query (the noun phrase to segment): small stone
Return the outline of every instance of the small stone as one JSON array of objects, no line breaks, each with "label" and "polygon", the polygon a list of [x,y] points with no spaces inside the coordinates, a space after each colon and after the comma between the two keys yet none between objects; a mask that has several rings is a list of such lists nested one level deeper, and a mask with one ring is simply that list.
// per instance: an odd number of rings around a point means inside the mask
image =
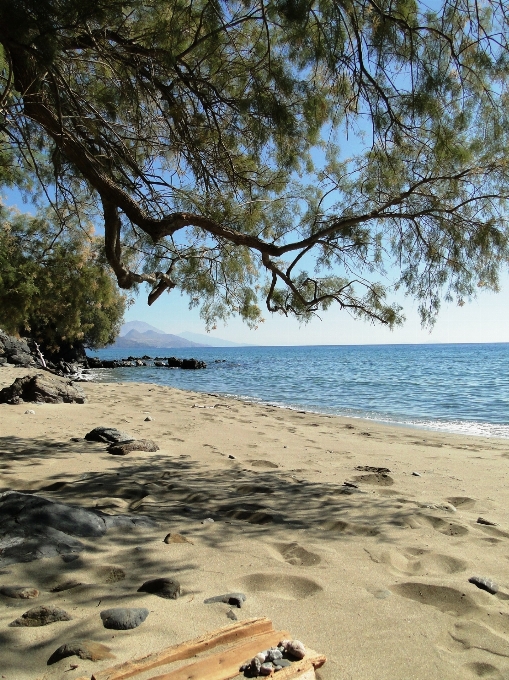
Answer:
[{"label": "small stone", "polygon": [[260,671],[259,671],[262,676],[267,676],[271,674],[274,669],[273,663],[269,662],[265,662],[267,663],[263,663],[260,667]]},{"label": "small stone", "polygon": [[180,534],[176,533],[170,533],[164,538],[164,542],[167,544],[176,543],[186,543],[193,544],[193,542],[184,536]]},{"label": "small stone", "polygon": [[234,606],[241,608],[243,603],[246,601],[246,594],[239,592],[229,593],[205,599],[204,602],[206,604],[212,603],[221,602]]},{"label": "small stone", "polygon": [[287,659],[282,658],[273,661],[274,666],[276,671],[281,669],[285,667],[288,667],[292,665],[291,661]]},{"label": "small stone", "polygon": [[301,659],[305,657],[306,651],[303,643],[298,640],[282,640],[278,646],[279,647],[283,647],[284,651],[289,655],[297,659]]},{"label": "small stone", "polygon": [[97,661],[109,658],[116,658],[110,652],[110,648],[100,643],[87,640],[82,641],[74,641],[61,645],[50,657],[47,662],[47,665],[51,665],[65,658],[72,656],[76,656],[84,660]]},{"label": "small stone", "polygon": [[112,609],[103,610],[100,614],[104,627],[108,629],[125,630],[134,629],[144,622],[149,614],[149,610],[145,608],[110,608]]},{"label": "small stone", "polygon": [[204,524],[209,523],[214,523],[214,519],[210,518],[206,518],[200,523]]},{"label": "small stone", "polygon": [[145,422],[152,421],[153,419],[149,414],[144,420]]},{"label": "small stone", "polygon": [[156,595],[162,598],[169,599],[177,599],[180,594],[180,583],[175,580],[167,578],[156,578],[145,582],[138,590],[138,592],[145,592]]},{"label": "small stone", "polygon": [[72,620],[72,617],[64,610],[51,605],[49,606],[42,606],[33,608],[24,613],[23,615],[9,624],[10,627],[36,627],[48,625],[55,622]]},{"label": "small stone", "polygon": [[412,476],[421,477],[421,474],[417,472],[413,471],[415,472],[412,472]]},{"label": "small stone", "polygon": [[235,613],[232,609],[229,609],[226,614],[228,618],[234,621],[237,621],[238,619],[238,618]]},{"label": "small stone", "polygon": [[266,660],[271,661],[273,662],[277,660],[282,659],[282,652],[277,648],[271,648],[267,651]]},{"label": "small stone", "polygon": [[250,666],[251,673],[255,673],[253,674],[258,675],[260,674],[261,665],[262,665],[259,659],[255,656],[252,660]]},{"label": "small stone", "polygon": [[61,592],[69,590],[82,585],[82,582],[73,579],[61,583],[53,587],[50,592]]},{"label": "small stone", "polygon": [[493,580],[487,577],[473,576],[468,579],[470,583],[474,584],[479,588],[486,591],[491,594],[495,594],[498,592],[499,588],[498,584]]},{"label": "small stone", "polygon": [[39,590],[33,587],[23,586],[4,586],[0,588],[0,593],[6,597],[17,599],[31,599],[39,597]]},{"label": "small stone", "polygon": [[228,457],[230,459],[235,460],[236,458],[236,457],[230,454]]},{"label": "small stone", "polygon": [[391,591],[387,590],[379,590],[375,592],[374,593],[374,597],[378,599],[386,599],[391,596]]},{"label": "small stone", "polygon": [[32,409],[28,409],[23,413],[28,414],[30,414],[35,415],[35,411]]},{"label": "small stone", "polygon": [[478,517],[477,522],[478,523],[483,525],[492,526],[498,526],[498,523],[488,520],[485,519],[481,517]]}]

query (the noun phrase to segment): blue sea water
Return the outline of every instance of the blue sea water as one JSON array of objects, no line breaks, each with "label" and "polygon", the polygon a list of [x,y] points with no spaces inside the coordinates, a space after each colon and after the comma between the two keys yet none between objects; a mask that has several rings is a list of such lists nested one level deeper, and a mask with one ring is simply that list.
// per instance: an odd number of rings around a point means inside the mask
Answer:
[{"label": "blue sea water", "polygon": [[509,343],[492,344],[392,345],[265,347],[161,349],[147,348],[133,349],[106,349],[91,353],[104,359],[123,358],[129,356],[192,357],[206,361],[208,366],[206,370],[186,370],[150,367],[102,369],[93,371],[95,380],[150,382],[189,390],[226,395],[248,400],[309,411],[363,418],[381,422],[475,435],[509,438]]}]

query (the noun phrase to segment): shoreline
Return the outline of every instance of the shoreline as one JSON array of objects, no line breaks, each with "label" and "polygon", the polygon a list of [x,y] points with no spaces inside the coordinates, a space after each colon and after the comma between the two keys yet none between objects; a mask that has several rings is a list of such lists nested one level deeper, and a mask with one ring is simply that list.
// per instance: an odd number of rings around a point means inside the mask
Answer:
[{"label": "shoreline", "polygon": [[[239,620],[264,616],[329,659],[316,675],[321,680],[452,680],[509,677],[509,469],[509,448],[503,439],[445,433],[380,424],[367,420],[305,412],[147,383],[88,383],[80,383],[88,396],[88,404],[0,405],[0,492],[10,489],[39,494],[49,499],[111,514],[146,515],[159,524],[132,535],[110,532],[100,539],[80,539],[86,547],[75,562],[65,563],[58,557],[8,566],[0,575],[0,585],[37,586],[41,594],[37,600],[11,600],[0,594],[1,673],[9,680],[77,680],[112,665],[192,638],[228,624],[228,604],[204,604],[207,598],[239,590],[248,596],[243,608],[234,610]],[[109,455],[104,444],[83,441],[84,434],[99,425],[115,427],[159,444],[159,452],[133,452],[124,457]],[[85,638],[107,645],[116,658],[93,662],[71,657],[48,667],[47,658],[65,641]],[[74,620],[37,628],[9,628],[8,623],[35,604],[56,604],[72,614]],[[137,629],[123,631],[105,630],[98,615],[103,607],[144,606],[151,613]],[[183,591],[176,601],[137,591],[145,580],[160,577],[177,578]],[[494,578],[501,588],[494,596],[467,582],[473,574]],[[1,368],[0,388],[29,371]],[[57,593],[50,590],[71,577],[83,585]],[[167,544],[162,540],[169,532],[185,537],[185,542]],[[479,525],[480,516],[498,525]],[[121,570],[123,580],[110,579]]]},{"label": "shoreline", "polygon": [[[308,408],[298,405],[285,404],[245,395],[236,395],[228,393],[202,391],[177,387],[149,381],[120,380],[110,382],[93,379],[87,380],[82,384],[140,384],[161,385],[168,388],[199,395],[203,394],[220,398],[229,399],[249,404],[265,406],[304,413],[356,420],[377,425],[430,432],[470,437],[482,437],[488,439],[504,440],[509,439],[509,434],[484,434],[476,432],[465,432],[458,426],[457,430],[447,425],[442,428],[421,423],[417,424],[403,421],[387,420],[359,415],[337,413],[330,411]],[[509,427],[509,423],[494,423],[482,421],[456,421],[460,424],[471,425],[480,425]],[[116,369],[88,369],[89,371],[104,370],[118,370]],[[444,421],[451,424],[453,421]]]}]

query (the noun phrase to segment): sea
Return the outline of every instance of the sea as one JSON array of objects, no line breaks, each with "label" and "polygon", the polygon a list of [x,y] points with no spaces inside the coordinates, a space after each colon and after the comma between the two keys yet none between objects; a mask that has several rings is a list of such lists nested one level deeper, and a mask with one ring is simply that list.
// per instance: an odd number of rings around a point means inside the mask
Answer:
[{"label": "sea", "polygon": [[202,370],[184,370],[150,366],[145,367],[92,370],[91,377],[96,381],[111,382],[122,381],[149,382],[197,392],[211,393],[286,408],[365,419],[388,424],[480,436],[509,438],[509,343],[488,344],[450,344],[295,346],[206,347],[171,349],[142,347],[135,349],[106,349],[88,352],[103,359],[117,359],[135,356],[195,358],[207,362],[207,368]]}]

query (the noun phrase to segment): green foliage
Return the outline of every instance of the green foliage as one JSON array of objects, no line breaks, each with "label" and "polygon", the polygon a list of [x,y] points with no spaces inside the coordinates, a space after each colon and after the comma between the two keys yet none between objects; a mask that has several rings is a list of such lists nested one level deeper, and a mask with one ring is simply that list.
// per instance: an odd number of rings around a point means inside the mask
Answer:
[{"label": "green foliage", "polygon": [[[418,300],[423,322],[431,324],[444,297],[461,303],[481,286],[497,290],[499,272],[509,257],[507,200],[509,196],[509,20],[503,0],[443,0],[430,7],[415,0],[228,0],[169,1],[165,0],[4,0],[0,5],[0,182],[39,187],[36,200],[51,205],[55,221],[90,219],[104,227],[105,254],[122,288],[148,283],[150,305],[162,292],[176,289],[188,294],[209,326],[233,313],[255,326],[261,318],[261,297],[270,311],[307,319],[334,303],[356,315],[391,326],[402,321],[401,310],[388,299],[392,287],[400,287]],[[395,264],[400,274],[388,280]]]},{"label": "green foliage", "polygon": [[35,217],[2,209],[0,227],[0,326],[9,333],[30,336],[51,351],[57,351],[59,346],[79,343],[94,349],[113,342],[118,335],[125,307],[125,297],[120,295],[99,251],[97,239],[71,224],[64,229],[43,214]]}]

